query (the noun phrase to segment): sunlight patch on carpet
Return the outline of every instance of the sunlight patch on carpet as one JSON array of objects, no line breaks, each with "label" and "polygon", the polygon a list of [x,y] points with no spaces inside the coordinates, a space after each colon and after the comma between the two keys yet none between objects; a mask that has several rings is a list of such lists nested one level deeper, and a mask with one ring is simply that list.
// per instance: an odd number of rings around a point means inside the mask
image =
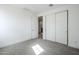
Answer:
[{"label": "sunlight patch on carpet", "polygon": [[44,49],[38,44],[34,45],[32,48],[34,51],[36,55],[38,55],[44,51]]}]

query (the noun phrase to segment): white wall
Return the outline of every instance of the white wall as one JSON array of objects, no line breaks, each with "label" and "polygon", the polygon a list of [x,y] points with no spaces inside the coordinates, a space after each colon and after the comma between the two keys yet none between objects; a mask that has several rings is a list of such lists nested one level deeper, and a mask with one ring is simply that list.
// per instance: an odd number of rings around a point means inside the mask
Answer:
[{"label": "white wall", "polygon": [[[44,35],[45,33],[45,39],[51,40],[52,38],[52,41],[55,41],[55,33],[54,35],[55,31],[55,19],[54,21],[55,18],[53,14],[49,14],[51,15],[46,15],[45,18],[45,27],[47,27],[43,29],[45,29]],[[49,31],[49,29],[50,29],[50,30]]]},{"label": "white wall", "polygon": [[[36,15],[34,15],[28,11],[18,8],[6,5],[0,5],[0,47],[4,47],[12,44],[16,44],[15,43],[27,40],[32,39],[32,33],[36,35],[36,36],[38,35],[32,32],[32,25],[37,24],[37,22],[32,24],[31,21],[32,21],[32,17],[36,17]],[[38,28],[36,27],[38,26],[34,27],[35,28],[34,31],[36,31],[37,34],[37,30]],[[37,19],[33,19],[34,22],[34,20],[37,21]]]},{"label": "white wall", "polygon": [[32,16],[32,22],[31,20],[32,25],[31,29],[32,27],[32,33],[31,34],[33,39],[36,38],[38,38],[38,18],[36,16]]},{"label": "white wall", "polygon": [[[69,18],[68,21],[69,25],[68,23],[69,30],[68,28],[69,31],[68,35],[69,33],[69,40],[68,45],[75,48],[79,48],[79,5],[65,5],[63,6],[62,6],[58,8],[56,8],[50,11],[42,13],[41,13],[37,16],[42,16],[46,17],[48,15],[55,15],[56,12],[59,12],[64,10],[68,10],[68,15],[69,13],[68,18]],[[53,33],[55,36],[55,32],[54,34],[53,32],[51,36],[53,36]],[[51,29],[47,30],[50,31]],[[54,29],[55,28],[52,29],[53,31]],[[53,39],[54,38],[51,39],[52,41]],[[54,20],[56,19],[51,19]],[[51,26],[53,27],[52,24]],[[50,23],[49,21],[48,23]],[[52,23],[53,23],[53,22],[52,21]],[[54,40],[55,40],[56,39],[54,39]]]}]

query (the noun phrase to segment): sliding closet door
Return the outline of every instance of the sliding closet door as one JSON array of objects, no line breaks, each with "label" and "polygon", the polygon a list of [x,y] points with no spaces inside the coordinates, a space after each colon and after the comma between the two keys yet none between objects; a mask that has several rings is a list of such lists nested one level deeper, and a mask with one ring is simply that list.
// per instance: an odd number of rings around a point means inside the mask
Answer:
[{"label": "sliding closet door", "polygon": [[63,43],[63,44],[67,44],[67,11],[62,11],[64,12],[60,12],[56,13],[56,42]]}]

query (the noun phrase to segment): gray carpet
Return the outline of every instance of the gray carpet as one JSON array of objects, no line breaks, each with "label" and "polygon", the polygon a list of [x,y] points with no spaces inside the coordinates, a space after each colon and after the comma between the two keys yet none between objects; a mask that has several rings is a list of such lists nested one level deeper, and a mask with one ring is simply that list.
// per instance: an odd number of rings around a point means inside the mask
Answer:
[{"label": "gray carpet", "polygon": [[72,48],[62,44],[54,42],[48,40],[36,39],[31,39],[33,40],[28,40],[23,42],[12,45],[4,48],[0,48],[0,55],[35,55],[35,54],[32,48],[34,45],[38,44],[45,50],[41,53],[39,54],[41,55],[79,55],[79,49]]}]

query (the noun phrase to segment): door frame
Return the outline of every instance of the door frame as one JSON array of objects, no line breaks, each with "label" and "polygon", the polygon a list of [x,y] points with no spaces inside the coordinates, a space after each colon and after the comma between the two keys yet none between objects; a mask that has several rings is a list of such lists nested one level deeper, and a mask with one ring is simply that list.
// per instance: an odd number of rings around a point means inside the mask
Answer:
[{"label": "door frame", "polygon": [[55,15],[55,43],[56,41],[56,14],[58,13],[65,12],[66,11],[67,13],[67,45],[68,47],[69,39],[69,34],[68,36],[69,32],[69,23],[68,18],[69,14],[68,16],[68,10],[63,10],[63,11],[56,12]]},{"label": "door frame", "polygon": [[43,16],[43,39],[46,39],[46,16]]}]

